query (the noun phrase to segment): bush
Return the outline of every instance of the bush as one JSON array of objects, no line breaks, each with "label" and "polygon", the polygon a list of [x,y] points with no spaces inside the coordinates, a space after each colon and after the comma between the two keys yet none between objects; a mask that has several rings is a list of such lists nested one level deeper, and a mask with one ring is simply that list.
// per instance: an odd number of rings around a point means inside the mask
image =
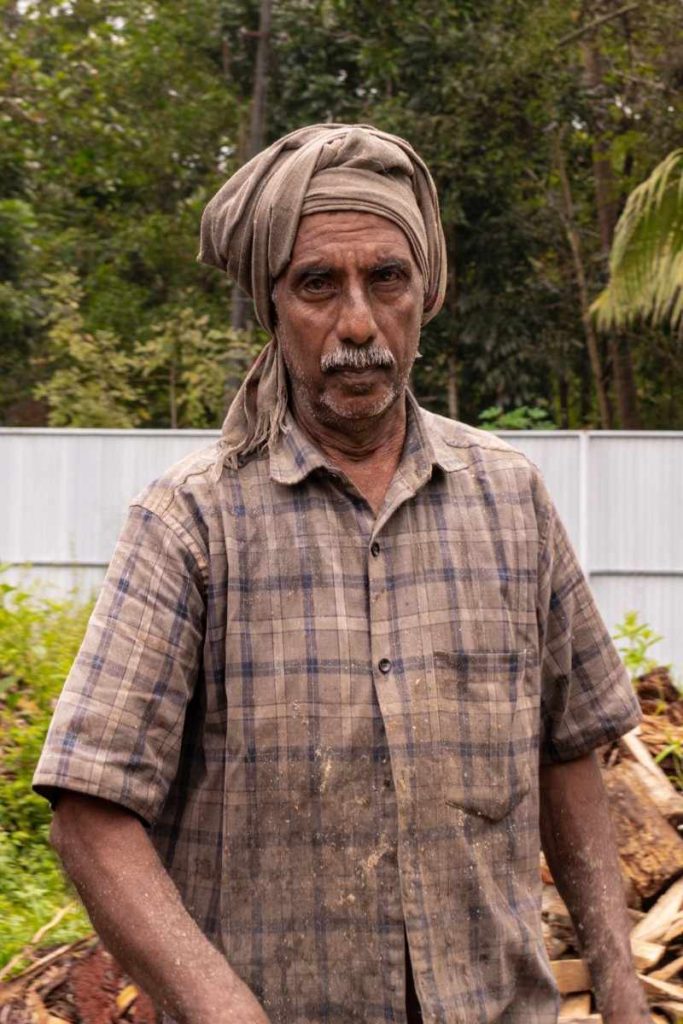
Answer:
[{"label": "bush", "polygon": [[40,927],[48,922],[60,908],[74,900],[74,911],[65,915],[58,927],[49,933],[51,942],[66,941],[89,930],[87,919],[65,881],[48,841],[50,809],[46,801],[31,792],[31,781],[57,697],[80,644],[91,607],[74,599],[56,600],[40,598],[6,582],[0,582],[0,966],[23,948]]}]

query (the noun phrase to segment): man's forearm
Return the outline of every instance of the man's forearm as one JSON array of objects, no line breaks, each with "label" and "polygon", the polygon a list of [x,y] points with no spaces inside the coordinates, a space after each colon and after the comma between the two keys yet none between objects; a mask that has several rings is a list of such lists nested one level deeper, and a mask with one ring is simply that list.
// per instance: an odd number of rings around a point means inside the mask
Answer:
[{"label": "man's forearm", "polygon": [[629,936],[630,927],[607,799],[597,758],[592,754],[574,761],[542,767],[540,775],[541,810],[541,832],[544,851],[556,885],[572,916],[584,957],[590,969],[599,1010],[606,1024],[641,1024],[650,1020],[645,997],[633,967]]},{"label": "man's forearm", "polygon": [[180,898],[137,817],[117,806],[73,793],[65,793],[59,798],[51,838],[89,913],[94,926],[108,949],[157,1004],[183,1024],[267,1024],[267,1017],[251,992],[232,970],[225,959],[205,937],[182,905]]}]

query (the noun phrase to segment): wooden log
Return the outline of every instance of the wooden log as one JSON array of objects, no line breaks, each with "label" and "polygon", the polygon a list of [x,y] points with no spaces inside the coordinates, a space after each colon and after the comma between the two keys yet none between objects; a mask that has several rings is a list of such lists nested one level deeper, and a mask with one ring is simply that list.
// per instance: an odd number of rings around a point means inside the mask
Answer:
[{"label": "wooden log", "polygon": [[668,778],[654,759],[645,745],[634,730],[622,737],[619,742],[620,749],[632,758],[635,771],[654,804],[663,816],[674,826],[683,823],[683,795],[675,790]]},{"label": "wooden log", "polygon": [[579,959],[564,959],[550,962],[558,989],[561,995],[567,995],[584,992],[591,989],[591,979],[589,971],[583,960]]},{"label": "wooden log", "polygon": [[562,1022],[579,1018],[584,1018],[590,1015],[591,1005],[591,996],[590,992],[582,992],[582,993],[571,995],[563,999],[561,1005],[558,1019]]},{"label": "wooden log", "polygon": [[683,871],[683,841],[676,831],[655,807],[633,764],[626,759],[603,774],[610,801],[610,808],[615,828],[621,864],[625,875],[640,896],[646,898],[654,895],[671,879]]},{"label": "wooden log", "polygon": [[683,903],[683,878],[680,878],[658,899],[645,916],[633,929],[631,933],[631,938],[654,942],[660,941],[668,932],[674,922],[678,919]]}]

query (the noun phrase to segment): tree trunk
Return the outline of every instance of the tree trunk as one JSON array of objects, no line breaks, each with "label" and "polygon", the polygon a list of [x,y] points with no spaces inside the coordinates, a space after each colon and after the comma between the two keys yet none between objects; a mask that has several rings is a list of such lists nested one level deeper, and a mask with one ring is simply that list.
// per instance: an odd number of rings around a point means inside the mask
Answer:
[{"label": "tree trunk", "polygon": [[448,414],[450,418],[457,419],[459,410],[458,385],[457,332],[457,277],[455,253],[455,230],[451,228],[448,234],[447,247],[448,269],[446,298],[445,305],[450,317],[452,328],[452,338],[447,360],[447,390]]},{"label": "tree trunk", "polygon": [[170,425],[171,429],[178,429],[177,401],[176,376],[176,363],[174,354],[169,369],[169,399]]},{"label": "tree trunk", "polygon": [[588,295],[585,270],[581,250],[580,237],[575,225],[573,202],[560,137],[556,136],[554,143],[554,154],[556,167],[560,181],[562,202],[562,218],[573,261],[581,315],[597,399],[601,427],[608,430],[611,425],[611,413],[603,379],[603,373],[599,351],[598,341],[589,309],[590,305]]},{"label": "tree trunk", "polygon": [[458,419],[458,397],[457,374],[457,362],[455,352],[453,351],[448,355],[447,374],[448,416],[453,419]]},{"label": "tree trunk", "polygon": [[[605,117],[602,109],[603,75],[603,62],[596,35],[581,44],[581,49],[587,84],[594,111],[592,158],[597,217],[601,249],[605,265],[608,263],[618,211],[618,191],[610,158],[609,143],[605,131]],[[640,425],[637,395],[629,342],[625,335],[618,336],[613,329],[608,336],[608,346],[620,424],[623,429],[638,429]]]},{"label": "tree trunk", "polygon": [[[244,161],[249,160],[264,148],[265,138],[271,28],[272,0],[261,0],[258,38],[250,116],[249,134]],[[236,283],[232,291],[231,327],[236,330],[243,330],[247,328],[251,311],[251,304],[249,299]]]}]

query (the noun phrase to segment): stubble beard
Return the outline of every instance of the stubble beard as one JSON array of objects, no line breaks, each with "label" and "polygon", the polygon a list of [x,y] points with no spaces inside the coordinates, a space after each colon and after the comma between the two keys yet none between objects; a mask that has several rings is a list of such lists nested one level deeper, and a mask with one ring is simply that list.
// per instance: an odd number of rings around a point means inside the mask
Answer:
[{"label": "stubble beard", "polygon": [[325,388],[319,392],[312,387],[301,367],[287,358],[283,349],[290,393],[294,406],[304,411],[307,419],[333,429],[352,434],[366,430],[369,423],[378,421],[389,412],[391,408],[405,396],[414,359],[395,377],[386,383],[372,401],[359,407],[363,399],[362,394],[345,398],[338,396],[334,388]]}]

